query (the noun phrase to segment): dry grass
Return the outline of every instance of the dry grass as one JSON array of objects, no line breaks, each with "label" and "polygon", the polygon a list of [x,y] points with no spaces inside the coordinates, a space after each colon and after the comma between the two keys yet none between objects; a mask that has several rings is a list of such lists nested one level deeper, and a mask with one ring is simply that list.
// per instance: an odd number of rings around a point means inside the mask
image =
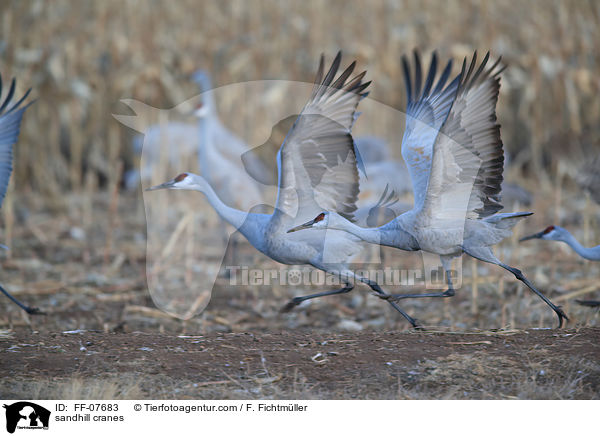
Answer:
[{"label": "dry grass", "polygon": [[[596,362],[574,357],[565,357],[549,356],[547,350],[528,354],[524,360],[518,360],[512,357],[490,355],[490,352],[478,352],[468,355],[453,355],[433,361],[429,360],[409,371],[406,378],[399,383],[398,392],[399,397],[405,399],[548,399],[558,400],[573,399],[598,399],[598,393],[595,389],[600,371],[600,365]],[[594,385],[588,384],[590,379],[596,380]]]},{"label": "dry grass", "polygon": [[[70,194],[66,213],[54,214],[33,207],[25,225],[16,228],[10,257],[3,261],[2,284],[24,301],[43,308],[50,316],[29,318],[5,298],[0,299],[0,328],[28,327],[34,330],[59,331],[82,329],[109,331],[144,331],[192,334],[220,331],[260,331],[288,329],[327,330],[344,330],[352,327],[379,330],[404,330],[409,326],[382,301],[372,296],[366,287],[359,285],[351,294],[321,299],[305,304],[288,314],[279,313],[280,308],[292,297],[314,292],[315,287],[230,285],[227,277],[218,277],[208,307],[201,315],[185,321],[172,318],[156,309],[149,296],[146,279],[146,249],[144,212],[141,207],[131,214],[131,205],[142,201],[133,194],[123,195],[116,213],[108,257],[108,227],[111,222],[106,196],[98,194],[90,198],[95,218],[89,226],[80,227],[81,207],[76,194]],[[432,330],[499,329],[518,329],[536,327],[555,327],[555,315],[548,307],[509,274],[500,268],[465,258],[463,262],[463,284],[454,298],[441,300],[416,299],[403,301],[403,307]],[[563,307],[571,319],[570,326],[596,326],[600,320],[598,311],[575,304],[574,299],[598,299],[597,277],[600,265],[582,261],[559,244],[542,241],[522,244],[507,239],[497,250],[503,260],[522,269],[543,292]],[[279,265],[259,254],[248,243],[239,243],[238,252],[242,265],[267,269],[279,269]],[[385,266],[400,265],[405,268],[420,268],[421,258],[417,254],[385,249]],[[536,216],[516,228],[519,235],[536,230],[546,224]],[[575,215],[581,202],[574,200],[568,202],[571,216]],[[406,288],[385,287],[391,292],[406,292]],[[83,238],[72,236],[75,228],[83,230]],[[477,296],[471,292],[475,280],[478,288]]]},{"label": "dry grass", "polygon": [[13,381],[12,392],[4,392],[7,399],[11,394],[34,399],[55,399],[76,400],[80,399],[95,400],[120,400],[141,398],[140,380],[126,375],[117,378],[109,379],[72,378],[68,379],[60,379],[49,381],[44,381],[38,380],[33,382],[25,380]]},{"label": "dry grass", "polygon": [[416,47],[426,52],[437,49],[443,57],[459,59],[475,49],[503,56],[509,68],[504,75],[499,111],[506,148],[515,157],[515,174],[531,168],[532,187],[540,177],[545,183],[554,178],[558,160],[581,160],[584,154],[598,148],[600,107],[600,59],[596,54],[596,44],[600,37],[600,11],[597,1],[528,1],[517,4],[510,1],[481,2],[468,0],[443,2],[423,1],[356,3],[343,2],[209,1],[152,2],[152,6],[134,0],[122,2],[16,1],[4,2],[0,34],[3,77],[18,76],[21,90],[31,86],[38,101],[26,114],[17,154],[15,179],[19,192],[30,189],[47,195],[54,206],[65,205],[60,198],[65,190],[82,190],[87,186],[107,186],[106,182],[117,178],[118,161],[133,165],[129,133],[110,116],[124,110],[118,100],[131,97],[157,107],[171,107],[196,94],[196,89],[187,76],[198,67],[210,70],[216,85],[269,78],[311,81],[319,52],[333,53],[341,48],[367,70],[374,81],[371,97],[394,107],[402,107],[404,96],[399,57]]},{"label": "dry grass", "polygon": [[[138,165],[131,148],[132,131],[119,124],[110,114],[128,112],[118,100],[131,97],[161,108],[172,107],[198,93],[188,74],[201,67],[210,71],[216,86],[258,79],[312,80],[319,53],[330,55],[342,48],[347,60],[355,57],[373,81],[370,98],[401,109],[405,100],[399,58],[416,47],[458,60],[475,49],[502,56],[509,67],[503,75],[498,111],[505,148],[512,161],[504,176],[534,191],[533,216],[517,228],[517,234],[498,248],[500,258],[522,269],[551,298],[563,304],[574,325],[599,325],[599,313],[573,304],[573,298],[598,298],[598,265],[583,262],[559,245],[535,241],[519,246],[517,237],[552,223],[563,224],[588,245],[600,243],[598,205],[589,202],[576,187],[575,176],[586,156],[600,152],[600,56],[596,53],[600,34],[600,3],[593,1],[410,1],[347,2],[343,1],[177,1],[42,2],[13,0],[0,4],[0,72],[3,78],[18,77],[19,94],[31,86],[37,102],[26,112],[18,145],[11,188],[3,206],[2,240],[12,247],[2,265],[2,283],[21,298],[49,311],[47,318],[29,318],[2,299],[0,327],[53,331],[84,329],[189,333],[292,329],[312,331],[344,330],[344,320],[353,320],[365,329],[402,330],[406,324],[363,289],[345,297],[324,299],[285,316],[277,311],[290,297],[310,292],[306,289],[283,287],[229,287],[225,278],[217,282],[210,305],[202,315],[187,321],[176,320],[152,310],[145,279],[146,225],[142,197],[118,191],[122,171]],[[572,357],[547,369],[537,364],[475,354],[421,364],[414,374],[399,374],[397,384],[378,398],[598,398],[586,385],[586,376],[598,373],[598,364]],[[127,376],[97,380],[63,379],[32,383],[1,384],[3,393],[31,398],[323,398],[356,398],[357,391],[324,392],[298,375],[282,384],[273,373],[205,385],[151,377],[142,382]],[[552,312],[501,269],[465,260],[463,288],[451,301],[407,301],[404,308],[434,328],[444,329],[549,327],[557,322]],[[259,145],[257,132],[229,117],[233,103],[220,107],[223,121],[253,145]],[[412,254],[387,250],[387,263],[409,267],[419,261]],[[271,269],[275,264],[242,245],[248,263]],[[237,108],[250,113],[256,107],[249,103]],[[461,379],[460,389],[447,381]],[[361,133],[370,132],[363,123]]]},{"label": "dry grass", "polygon": [[187,374],[176,378],[164,375],[147,374],[143,377],[136,373],[120,373],[118,377],[76,378],[56,378],[49,381],[28,378],[5,380],[0,383],[0,392],[4,398],[89,400],[166,399],[290,399],[303,400],[326,399],[493,399],[563,400],[572,399],[600,399],[597,389],[600,378],[600,366],[597,362],[573,356],[554,356],[546,349],[534,350],[522,359],[511,356],[496,356],[487,351],[481,351],[470,354],[454,354],[433,360],[428,358],[413,367],[403,368],[383,385],[380,379],[364,379],[362,383],[351,386],[344,384],[337,387],[333,379],[326,387],[309,380],[302,374],[296,371],[291,374],[272,374],[267,369],[251,374],[244,374],[234,377],[224,373],[221,380],[194,382]]},{"label": "dry grass", "polygon": [[[80,400],[126,400],[159,398],[164,399],[216,399],[220,400],[235,399],[289,399],[304,400],[323,399],[323,393],[315,392],[301,375],[290,384],[277,383],[278,379],[257,377],[250,379],[225,378],[221,381],[196,383],[188,380],[175,379],[171,377],[150,375],[140,379],[139,374],[129,374],[125,373],[113,378],[79,378],[57,379],[50,381],[23,379],[0,383],[0,390],[3,398],[26,398],[34,400],[49,399]],[[338,397],[338,392],[327,393],[333,398]]]}]

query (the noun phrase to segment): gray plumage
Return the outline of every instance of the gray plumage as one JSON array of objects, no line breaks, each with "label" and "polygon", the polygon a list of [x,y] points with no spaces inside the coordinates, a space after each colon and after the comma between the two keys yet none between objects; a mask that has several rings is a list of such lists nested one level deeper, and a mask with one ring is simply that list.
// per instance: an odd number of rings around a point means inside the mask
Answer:
[{"label": "gray plumage", "polygon": [[369,214],[372,208],[381,209],[381,196],[384,191],[393,192],[397,199],[385,209],[396,213],[391,219],[412,208],[412,204],[400,202],[397,198],[407,194],[412,194],[410,174],[406,165],[402,160],[396,160],[392,157],[387,145],[383,139],[373,136],[355,137],[355,149],[364,166],[364,172],[359,167],[360,185],[360,192],[357,204],[358,209],[356,213],[357,222],[361,222],[361,218]]},{"label": "gray plumage", "polygon": [[[137,154],[143,154],[143,166],[141,170],[141,179],[147,181],[157,172],[158,166],[162,163],[161,154],[166,154],[166,162],[170,169],[183,165],[191,159],[197,159],[199,171],[206,178],[226,204],[247,211],[263,202],[261,186],[247,174],[244,166],[251,168],[255,173],[265,173],[266,169],[256,156],[249,155],[243,165],[241,158],[249,150],[249,146],[221,122],[218,115],[209,75],[206,71],[200,70],[192,74],[192,79],[198,84],[201,95],[198,106],[191,115],[195,117],[195,123],[176,121],[152,124],[143,128],[143,135],[138,135],[134,141],[134,148]],[[161,111],[132,100],[122,100],[142,117],[161,118],[156,116],[149,116],[148,112],[157,114]],[[114,115],[118,120],[131,127],[139,129],[134,116]],[[131,172],[126,175],[127,187],[132,188],[139,184],[138,172]]]},{"label": "gray plumage", "polygon": [[434,82],[437,58],[434,53],[423,91],[420,56],[415,52],[415,65],[414,88],[407,59],[403,59],[408,100],[406,128],[402,145],[402,154],[409,168],[416,201],[412,210],[401,215],[392,221],[378,228],[362,228],[329,211],[319,222],[307,223],[300,227],[327,228],[347,231],[365,241],[412,251],[421,250],[440,255],[442,265],[447,273],[448,289],[444,292],[382,296],[397,301],[404,298],[431,297],[449,297],[454,295],[450,271],[451,260],[464,253],[483,261],[498,265],[509,271],[551,307],[559,318],[559,326],[567,318],[563,311],[537,290],[519,270],[503,263],[495,257],[491,247],[510,235],[512,227],[531,212],[495,213],[503,207],[500,201],[503,165],[503,149],[495,113],[499,87],[499,60],[486,70],[489,53],[477,68],[475,52],[467,70],[465,61],[460,75],[444,88],[448,75],[448,66],[444,71],[434,91],[430,92]]},{"label": "gray plumage", "polygon": [[[341,51],[334,60],[328,72],[324,74],[324,57],[322,56],[310,98],[288,133],[277,154],[278,174],[278,194],[275,209],[271,215],[243,212],[225,205],[203,177],[188,173],[179,174],[175,179],[149,189],[177,189],[196,190],[205,194],[211,205],[223,219],[240,231],[254,247],[269,257],[283,264],[298,265],[308,264],[341,278],[347,285],[342,289],[294,298],[284,309],[289,310],[303,301],[321,296],[345,293],[353,289],[355,280],[363,281],[380,294],[385,294],[376,283],[355,275],[348,268],[349,261],[362,250],[360,239],[345,232],[335,231],[289,233],[289,229],[321,210],[328,210],[352,220],[355,211],[359,182],[356,157],[351,132],[356,116],[356,109],[360,100],[366,96],[365,90],[370,82],[363,83],[364,72],[348,80],[355,67],[354,62],[335,79],[341,60]],[[414,325],[415,321],[405,313],[393,301],[388,302]]]},{"label": "gray plumage", "polygon": [[562,227],[552,225],[540,232],[524,237],[520,239],[521,242],[532,239],[539,239],[557,241],[563,242],[570,246],[578,255],[585,259],[593,261],[600,261],[600,245],[593,247],[585,247],[566,229]]},{"label": "gray plumage", "polygon": [[[29,94],[31,89],[26,92],[22,98],[15,102],[13,100],[16,84],[15,79],[12,80],[10,87],[3,101],[2,98],[3,89],[1,75],[0,78],[0,207],[4,199],[12,171],[13,147],[18,139],[22,118],[25,111],[34,101],[22,106],[22,104]],[[30,314],[39,314],[43,313],[39,309],[27,306],[15,298],[10,293],[0,286],[0,291],[21,308]]]},{"label": "gray plumage", "polygon": [[[408,60],[404,55],[402,61],[407,95],[406,124],[404,135],[402,141],[402,156],[408,168],[410,174],[414,196],[415,206],[421,206],[424,199],[431,166],[431,159],[434,141],[447,117],[455,97],[460,81],[460,75],[446,85],[453,61],[448,62],[435,88],[433,93],[421,93],[421,63],[419,54],[415,50],[414,54],[415,66],[415,87],[413,88]],[[433,81],[437,67],[437,54],[433,53],[432,59],[427,82]],[[425,91],[430,90],[426,86]]]},{"label": "gray plumage", "polygon": [[21,121],[24,112],[33,102],[24,106],[20,106],[30,93],[31,89],[28,90],[22,98],[15,102],[12,101],[14,96],[16,83],[14,78],[12,81],[8,93],[2,102],[2,80],[0,75],[0,207],[5,196],[12,171],[13,147],[17,141],[20,130]]},{"label": "gray plumage", "polygon": [[581,188],[589,193],[596,203],[600,204],[600,154],[581,166],[577,176],[577,182]]}]

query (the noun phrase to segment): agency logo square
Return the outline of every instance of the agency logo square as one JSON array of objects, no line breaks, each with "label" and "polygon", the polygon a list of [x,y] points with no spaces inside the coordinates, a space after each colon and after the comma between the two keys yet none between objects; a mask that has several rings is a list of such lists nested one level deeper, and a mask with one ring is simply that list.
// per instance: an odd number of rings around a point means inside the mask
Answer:
[{"label": "agency logo square", "polygon": [[12,434],[17,430],[48,429],[51,412],[45,408],[32,402],[21,401],[8,405],[4,404],[6,420],[6,428],[7,432]]}]

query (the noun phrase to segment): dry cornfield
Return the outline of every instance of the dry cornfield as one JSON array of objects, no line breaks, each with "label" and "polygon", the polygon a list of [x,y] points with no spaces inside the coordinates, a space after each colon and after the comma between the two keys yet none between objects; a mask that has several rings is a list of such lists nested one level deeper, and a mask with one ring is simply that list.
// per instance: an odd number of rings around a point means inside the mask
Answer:
[{"label": "dry cornfield", "polygon": [[[21,299],[49,312],[45,317],[27,317],[5,300],[0,300],[0,327],[7,331],[0,341],[4,350],[11,346],[16,330],[19,342],[38,341],[32,330],[46,335],[77,330],[121,334],[211,335],[246,332],[268,334],[294,330],[326,339],[328,332],[347,335],[407,330],[408,325],[362,287],[347,295],[323,299],[284,315],[278,310],[291,298],[314,290],[285,286],[228,286],[228,276],[219,276],[208,308],[198,316],[182,321],[156,309],[148,294],[146,274],[146,217],[141,190],[127,192],[122,185],[123,173],[140,165],[131,145],[135,132],[119,123],[112,115],[130,113],[120,100],[128,97],[158,108],[171,108],[199,93],[189,74],[201,67],[210,73],[215,87],[267,79],[311,82],[320,52],[331,58],[340,49],[369,73],[372,101],[401,110],[406,101],[399,56],[418,48],[426,55],[436,49],[442,59],[454,58],[456,71],[460,60],[475,50],[502,57],[508,67],[502,75],[498,112],[506,154],[510,161],[504,176],[534,193],[531,206],[505,204],[506,211],[530,210],[536,213],[516,228],[515,236],[498,246],[499,257],[523,270],[555,303],[561,304],[571,319],[569,334],[584,335],[592,348],[598,334],[599,312],[573,303],[576,298],[600,300],[599,265],[584,261],[560,244],[541,241],[518,244],[518,238],[551,224],[562,224],[587,246],[600,244],[600,208],[575,182],[581,165],[600,153],[600,62],[597,46],[600,36],[600,3],[593,1],[398,1],[358,2],[336,1],[174,1],[43,2],[14,0],[0,3],[0,72],[3,78],[17,77],[18,96],[31,86],[36,103],[26,111],[15,152],[14,171],[1,216],[0,241],[11,248],[3,255],[0,282]],[[454,298],[441,301],[413,300],[402,305],[436,333],[426,337],[445,341],[456,332],[467,334],[472,330],[528,333],[524,329],[556,326],[553,313],[503,270],[465,259],[463,285]],[[598,348],[563,365],[572,377],[534,387],[537,354],[522,372],[530,390],[498,389],[485,385],[488,398],[597,398],[600,371],[594,361]],[[282,373],[281,381],[257,367],[249,378],[267,377],[272,388],[257,391],[233,373],[222,386],[234,386],[230,391],[184,391],[186,396],[235,397],[378,398],[378,378],[366,393],[354,388],[305,391],[316,382],[308,369],[301,374]],[[455,375],[432,370],[380,394],[386,398],[464,397],[449,382]],[[270,132],[236,120],[237,115],[251,120],[259,106],[233,96],[218,101],[220,119],[253,147],[263,143]],[[60,389],[23,384],[21,391],[3,384],[0,393],[26,397],[61,395],[94,396],[77,385],[66,395],[67,373],[54,373]],[[135,386],[102,388],[100,396],[135,397],[166,395],[167,387]],[[272,268],[276,264],[242,242],[235,247],[245,265]],[[419,259],[413,254],[384,249],[387,264],[413,266]],[[452,365],[459,359],[449,351],[424,357]],[[365,108],[357,126],[357,134],[370,133],[369,116]],[[269,95],[274,106],[285,104],[285,92]],[[481,398],[481,386],[473,382],[463,389]],[[198,383],[220,383],[223,374],[211,374]],[[398,157],[402,127],[398,127],[397,142],[389,145]],[[485,361],[485,345],[469,357]],[[299,392],[281,384],[302,380]],[[0,363],[0,374],[14,373],[15,368]],[[168,378],[175,385],[177,366]],[[496,355],[490,362],[503,366]],[[90,372],[80,367],[82,378]],[[144,335],[131,340],[143,343]]]}]

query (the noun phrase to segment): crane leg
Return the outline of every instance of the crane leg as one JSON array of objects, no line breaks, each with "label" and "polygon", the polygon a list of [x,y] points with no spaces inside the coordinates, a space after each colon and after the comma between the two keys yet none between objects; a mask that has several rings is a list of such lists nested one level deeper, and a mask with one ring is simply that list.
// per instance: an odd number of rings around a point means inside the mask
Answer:
[{"label": "crane leg", "polygon": [[577,299],[575,300],[579,305],[596,308],[600,308],[600,301],[592,300],[581,300]]},{"label": "crane leg", "polygon": [[450,288],[445,291],[437,293],[432,293],[410,294],[384,294],[382,295],[378,294],[377,296],[382,299],[390,301],[398,301],[404,299],[412,298],[445,297],[451,297],[455,295],[455,291]]},{"label": "crane leg", "polygon": [[346,283],[345,287],[335,290],[318,293],[300,297],[296,297],[289,301],[280,311],[283,312],[287,312],[291,310],[295,307],[299,305],[303,302],[310,299],[317,298],[325,296],[342,294],[347,293],[353,290],[354,286]]},{"label": "crane leg", "polygon": [[445,256],[440,256],[441,261],[443,266],[446,273],[448,289],[442,292],[423,293],[415,294],[376,294],[379,298],[390,301],[398,301],[402,299],[415,298],[428,298],[451,297],[455,295],[455,292],[452,281],[450,268],[451,264],[451,257],[449,258]]},{"label": "crane leg", "polygon": [[387,302],[407,320],[414,328],[418,329],[420,327],[416,319],[413,318],[409,315],[402,309],[391,299],[385,298],[387,295],[389,298],[389,294],[385,293],[377,283],[368,279],[364,278],[359,278],[359,280],[368,285],[376,294],[382,298],[387,300]]},{"label": "crane leg", "polygon": [[30,314],[44,314],[40,309],[32,307],[30,307],[22,303],[18,300],[2,287],[0,285],[0,292],[1,292],[22,309],[27,313]]},{"label": "crane leg", "polygon": [[[300,304],[304,301],[325,296],[342,294],[347,293],[353,290],[354,285],[347,282],[343,288],[294,298],[287,303],[281,310],[281,312],[285,312],[289,311]],[[376,282],[363,277],[360,277],[349,271],[345,271],[341,273],[337,272],[329,271],[325,268],[319,265],[313,265],[316,267],[325,271],[344,277],[348,280],[352,279],[352,283],[355,283],[356,279],[357,279],[366,284],[379,295],[383,296],[387,295]],[[420,328],[418,322],[397,305],[394,301],[388,300],[388,303],[397,311],[415,328]]]},{"label": "crane leg", "polygon": [[543,293],[536,289],[533,285],[523,274],[519,269],[511,267],[503,263],[499,263],[499,266],[511,272],[516,278],[522,282],[532,291],[536,294],[548,305],[552,308],[558,317],[559,325],[560,329],[563,325],[563,320],[568,322],[569,319],[560,306],[557,306],[548,299]]},{"label": "crane leg", "polygon": [[519,280],[523,283],[533,292],[541,298],[547,305],[551,307],[558,317],[559,325],[560,329],[563,325],[563,321],[569,321],[569,319],[562,309],[550,301],[543,293],[536,289],[532,283],[527,279],[519,269],[512,267],[501,262],[495,257],[492,251],[489,247],[484,247],[468,248],[462,247],[465,253],[479,260],[500,266],[510,272]]}]

